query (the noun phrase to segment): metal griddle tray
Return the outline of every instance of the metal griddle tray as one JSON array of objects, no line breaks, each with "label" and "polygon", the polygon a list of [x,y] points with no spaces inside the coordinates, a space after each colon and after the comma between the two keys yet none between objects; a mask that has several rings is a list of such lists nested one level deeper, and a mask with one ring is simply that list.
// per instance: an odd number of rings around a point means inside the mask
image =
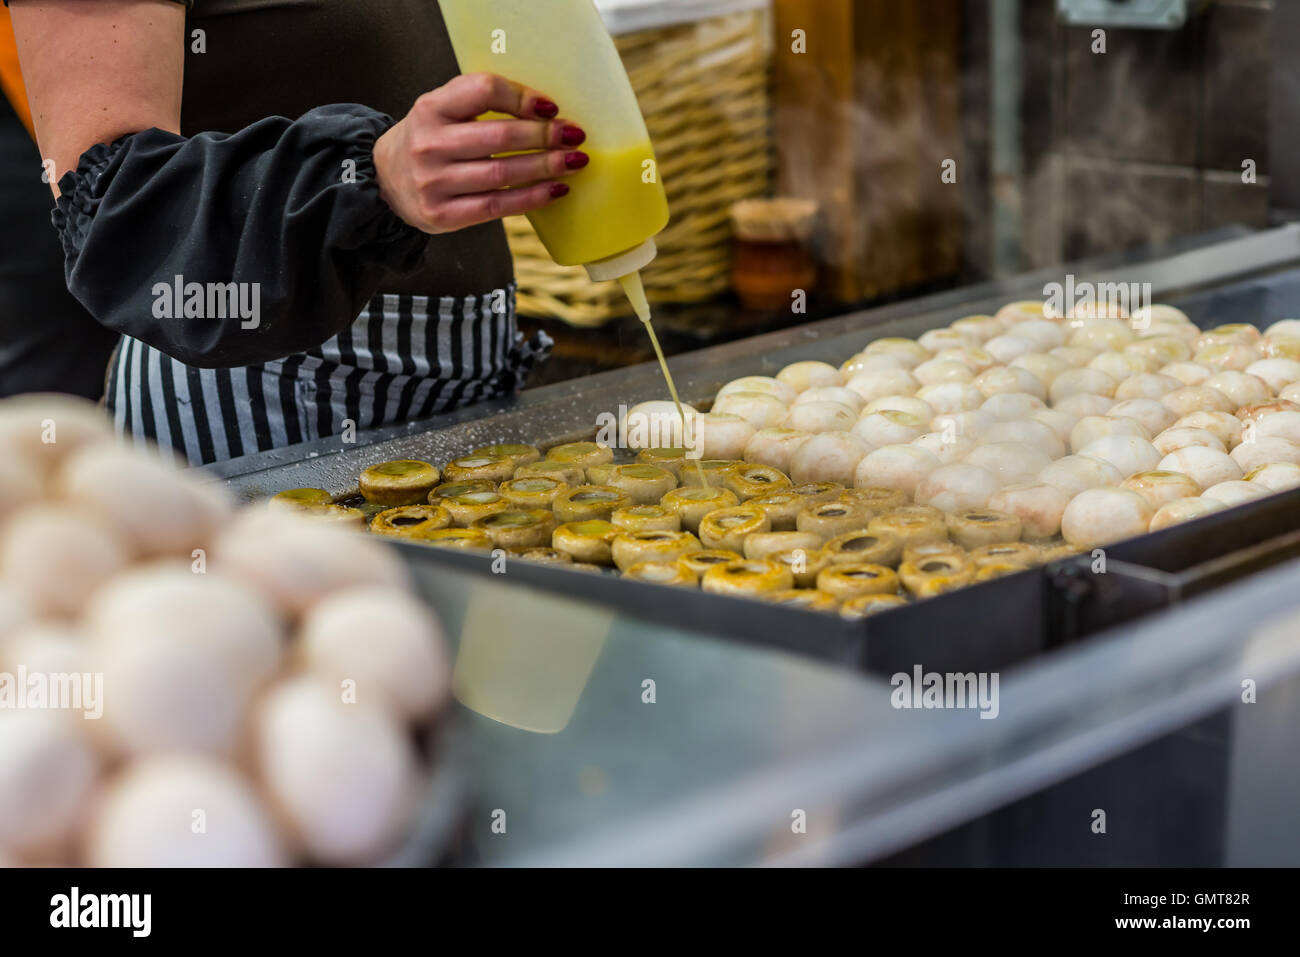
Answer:
[{"label": "metal griddle tray", "polygon": [[[515,585],[573,597],[643,619],[786,650],[884,675],[907,670],[919,659],[939,671],[994,671],[1300,554],[1300,490],[1292,490],[1105,548],[1105,572],[1093,571],[1095,558],[1088,554],[972,586],[859,621],[748,600],[517,561],[509,562],[506,578]],[[1149,262],[1103,260],[838,319],[706,350],[674,360],[686,400],[704,406],[723,383],[744,374],[769,374],[797,359],[841,359],[881,336],[915,336],[967,314],[992,311],[1012,298],[1023,298],[1066,270],[1095,280],[1100,277],[1151,282],[1156,297],[1182,304],[1200,299],[1213,306],[1191,316],[1208,324],[1246,319],[1224,316],[1225,285],[1300,261],[1300,229],[1288,227],[1208,245],[1179,244],[1167,259]],[[502,441],[531,442],[545,447],[594,435],[594,412],[659,396],[658,370],[644,367],[540,389],[507,403],[459,411],[440,420],[437,432],[419,424],[371,433],[360,445],[340,451],[323,441],[233,462],[214,468],[243,499],[259,498],[290,487],[322,487],[340,495],[355,488],[356,477],[367,465],[402,457],[444,462],[477,446]],[[396,543],[419,579],[449,568],[494,575],[490,556]]]},{"label": "metal griddle tray", "polygon": [[495,569],[489,555],[396,543],[418,580],[446,569],[501,576],[515,586],[583,600],[636,618],[789,651],[883,675],[909,671],[917,660],[939,672],[1000,671],[1036,655],[1157,610],[1300,555],[1300,490],[1292,490],[1104,548],[1104,572],[1090,553],[979,584],[856,621],[752,600],[665,586],[517,560]]}]

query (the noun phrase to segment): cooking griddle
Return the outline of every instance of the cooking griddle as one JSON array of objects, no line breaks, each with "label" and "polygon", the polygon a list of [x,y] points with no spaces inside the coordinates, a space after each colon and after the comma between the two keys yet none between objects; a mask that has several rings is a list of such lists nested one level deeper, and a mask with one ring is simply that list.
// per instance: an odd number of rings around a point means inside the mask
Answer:
[{"label": "cooking griddle", "polygon": [[[515,585],[593,602],[639,618],[799,653],[881,674],[908,671],[918,659],[937,671],[994,671],[1300,554],[1300,490],[1292,490],[1107,547],[1103,556],[1082,555],[969,587],[859,621],[749,600],[524,562],[511,561],[506,579]],[[875,339],[890,336],[914,337],[966,315],[993,312],[1010,300],[1043,297],[1043,286],[1072,273],[1078,280],[1150,282],[1154,301],[1176,303],[1202,328],[1236,321],[1262,325],[1300,314],[1300,228],[1288,227],[1256,234],[1238,230],[1174,244],[1157,254],[1108,257],[873,310],[692,353],[672,360],[684,400],[705,408],[723,384],[744,375],[770,375],[791,362],[815,358],[837,364]],[[325,440],[225,463],[213,469],[243,500],[255,500],[289,488],[320,487],[340,496],[351,494],[364,467],[384,461],[413,458],[443,464],[481,445],[519,441],[544,447],[594,437],[597,415],[663,396],[658,367],[645,365],[528,391],[519,397],[466,409],[432,421],[361,434],[352,447]],[[395,542],[418,579],[448,568],[493,575],[490,556]]]}]

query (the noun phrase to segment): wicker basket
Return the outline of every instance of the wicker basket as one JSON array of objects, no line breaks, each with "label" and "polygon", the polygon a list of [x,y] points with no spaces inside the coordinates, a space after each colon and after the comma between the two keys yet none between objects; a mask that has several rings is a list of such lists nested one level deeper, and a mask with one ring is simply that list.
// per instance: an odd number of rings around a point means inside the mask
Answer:
[{"label": "wicker basket", "polygon": [[[672,215],[669,226],[657,239],[659,256],[643,275],[650,302],[698,302],[713,299],[728,288],[732,229],[728,211],[735,201],[767,195],[771,169],[771,129],[768,93],[770,55],[768,10],[756,10],[616,37],[653,140]],[[617,284],[591,282],[582,267],[559,267],[552,261],[525,217],[506,219],[519,289],[519,312],[530,316],[560,319],[576,326],[596,326],[632,311]]]}]

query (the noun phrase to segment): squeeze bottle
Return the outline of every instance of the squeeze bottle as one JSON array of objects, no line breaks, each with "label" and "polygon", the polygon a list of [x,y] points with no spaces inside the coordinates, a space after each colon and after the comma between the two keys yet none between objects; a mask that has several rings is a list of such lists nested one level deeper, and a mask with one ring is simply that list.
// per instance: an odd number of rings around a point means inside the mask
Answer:
[{"label": "squeeze bottle", "polygon": [[616,48],[592,0],[438,0],[462,73],[491,72],[538,90],[559,104],[562,116],[580,125],[589,136],[582,148],[591,158],[590,166],[565,180],[572,188],[571,194],[528,217],[554,261],[561,266],[583,265],[594,282],[620,280],[641,321],[650,321],[650,312],[639,273],[658,254],[654,238],[668,223],[669,209],[650,138],[634,92]]}]

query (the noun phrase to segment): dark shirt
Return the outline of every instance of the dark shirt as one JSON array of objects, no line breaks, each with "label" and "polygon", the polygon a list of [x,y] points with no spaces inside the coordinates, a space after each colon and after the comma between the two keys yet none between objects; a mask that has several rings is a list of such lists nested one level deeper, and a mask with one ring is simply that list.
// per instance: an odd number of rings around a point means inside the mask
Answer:
[{"label": "dark shirt", "polygon": [[[63,242],[68,287],[102,324],[192,366],[229,368],[265,362],[315,347],[347,327],[376,292],[437,296],[477,294],[510,284],[513,266],[500,222],[429,238],[401,222],[379,198],[371,151],[375,139],[421,95],[453,78],[459,71],[435,0],[196,0],[187,19],[182,136],[150,129],[86,151],[77,170],[62,177],[54,221]],[[240,283],[259,287],[263,322],[251,333],[234,321],[179,321],[154,315],[155,287],[178,276],[206,284]],[[356,173],[350,181],[340,175],[349,164]]]}]

